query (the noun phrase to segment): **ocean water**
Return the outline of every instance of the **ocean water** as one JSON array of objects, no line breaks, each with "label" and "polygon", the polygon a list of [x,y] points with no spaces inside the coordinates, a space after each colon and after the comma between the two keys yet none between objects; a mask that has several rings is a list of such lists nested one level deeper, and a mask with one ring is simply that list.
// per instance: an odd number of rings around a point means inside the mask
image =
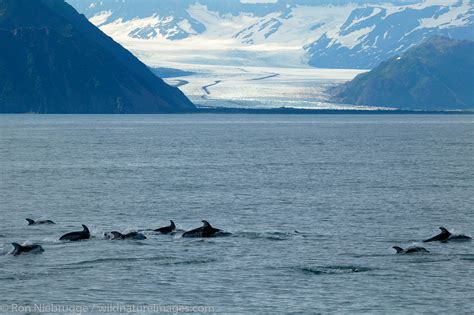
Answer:
[{"label": "ocean water", "polygon": [[[431,252],[426,255],[396,255],[391,247],[421,245],[420,241],[438,233],[438,226],[473,236],[474,230],[474,121],[471,115],[306,115],[194,115],[104,116],[2,115],[0,121],[0,312],[30,311],[31,306],[82,307],[85,312],[100,312],[99,307],[188,306],[199,312],[210,310],[220,313],[378,313],[401,314],[445,312],[451,314],[474,313],[474,242],[422,244]],[[103,232],[151,229],[168,225],[170,218],[176,222],[180,231],[200,226],[202,218],[234,235],[228,237],[205,239],[184,239],[179,232],[174,235],[160,235],[145,231],[148,239],[141,241],[112,241],[103,239]],[[46,249],[42,255],[10,256],[11,242],[39,243]],[[87,224],[93,233],[92,240],[74,243],[57,240],[64,233],[81,229],[81,224]],[[57,224],[48,226],[27,226],[26,218],[54,220]]]}]

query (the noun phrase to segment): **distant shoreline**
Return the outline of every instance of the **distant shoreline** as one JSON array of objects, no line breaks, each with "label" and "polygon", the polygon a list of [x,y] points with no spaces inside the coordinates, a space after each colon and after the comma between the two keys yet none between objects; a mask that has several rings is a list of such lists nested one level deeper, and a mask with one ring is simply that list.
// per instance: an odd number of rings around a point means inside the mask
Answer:
[{"label": "distant shoreline", "polygon": [[361,114],[365,115],[376,114],[390,115],[399,114],[439,114],[455,114],[470,115],[474,114],[474,111],[432,111],[410,110],[365,110],[343,109],[313,109],[291,108],[284,107],[278,108],[237,108],[215,107],[198,107],[198,108],[189,113],[206,114],[293,114],[306,115],[329,114]]},{"label": "distant shoreline", "polygon": [[34,112],[20,113],[0,113],[0,115],[149,115],[186,114],[248,114],[257,115],[261,114],[280,115],[427,115],[474,115],[474,110],[470,111],[453,110],[441,111],[405,110],[372,110],[340,109],[314,109],[292,108],[285,107],[275,108],[243,108],[221,107],[198,107],[195,109],[184,111],[157,112],[155,113],[38,113]]}]

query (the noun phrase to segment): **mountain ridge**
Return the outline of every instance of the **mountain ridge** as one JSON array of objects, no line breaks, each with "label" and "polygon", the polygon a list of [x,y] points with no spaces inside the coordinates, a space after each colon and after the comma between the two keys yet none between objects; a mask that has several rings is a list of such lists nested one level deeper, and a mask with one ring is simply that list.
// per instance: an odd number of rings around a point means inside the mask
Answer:
[{"label": "mountain ridge", "polygon": [[333,101],[348,104],[376,106],[387,106],[405,109],[432,110],[474,110],[474,91],[471,86],[474,81],[474,42],[465,40],[455,40],[439,36],[436,36],[415,47],[410,49],[398,57],[394,57],[384,62],[369,72],[360,74],[351,81],[332,89]]},{"label": "mountain ridge", "polygon": [[36,1],[18,0],[1,0],[0,5],[0,46],[9,48],[0,51],[0,72],[3,76],[0,86],[0,112],[20,113],[25,112],[54,113],[132,113],[177,112],[194,108],[191,102],[177,89],[169,86],[150,72],[148,68],[129,52],[95,27],[83,16],[78,14],[73,8],[62,0],[40,0]]},{"label": "mountain ridge", "polygon": [[[111,0],[68,0],[95,24],[115,39],[137,51],[143,48],[146,54],[150,54],[150,48],[159,44],[175,43],[181,47],[190,47],[190,52],[197,49],[218,51],[216,58],[202,58],[191,62],[213,63],[228,57],[230,63],[236,60],[243,65],[250,55],[262,59],[261,55],[268,54],[268,65],[279,59],[278,64],[286,65],[283,59],[298,57],[298,64],[324,68],[346,68],[369,69],[386,59],[399,54],[422,41],[434,35],[474,40],[474,2],[466,0],[362,1],[321,1],[317,2],[305,0],[279,0],[274,3],[242,3],[238,0],[221,1],[209,0],[176,0],[171,3],[148,0],[125,0],[118,2]],[[200,41],[209,43],[201,47],[195,44]],[[156,52],[157,57],[162,52]]]}]

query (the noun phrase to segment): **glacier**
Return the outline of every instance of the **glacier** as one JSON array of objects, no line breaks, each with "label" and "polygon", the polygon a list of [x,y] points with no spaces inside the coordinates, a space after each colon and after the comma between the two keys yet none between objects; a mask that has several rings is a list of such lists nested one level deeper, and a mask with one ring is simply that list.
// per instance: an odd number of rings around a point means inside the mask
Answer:
[{"label": "glacier", "polygon": [[132,52],[148,66],[172,68],[193,72],[191,76],[166,79],[168,83],[178,86],[194,103],[209,106],[267,107],[284,106],[311,108],[346,108],[351,105],[332,104],[326,101],[325,88],[353,79],[358,74],[369,70],[384,60],[400,54],[434,35],[474,40],[473,0],[411,0],[389,1],[363,0],[344,1],[340,0],[277,0],[265,3],[235,0],[181,0],[165,1],[143,0],[66,0],[103,31]]},{"label": "glacier", "polygon": [[[273,3],[245,3],[238,0],[217,1],[213,0],[184,0],[164,1],[142,0],[68,0],[74,6],[88,17],[93,23],[126,47],[154,46],[143,50],[147,55],[156,54],[156,58],[167,58],[166,53],[176,52],[175,62],[181,61],[189,55],[189,61],[202,64],[219,64],[251,66],[312,66],[322,68],[344,68],[371,69],[381,61],[398,54],[434,35],[474,40],[473,18],[474,8],[472,0],[431,0],[409,1],[336,1],[280,0]],[[158,45],[163,47],[163,53],[160,52]]]}]

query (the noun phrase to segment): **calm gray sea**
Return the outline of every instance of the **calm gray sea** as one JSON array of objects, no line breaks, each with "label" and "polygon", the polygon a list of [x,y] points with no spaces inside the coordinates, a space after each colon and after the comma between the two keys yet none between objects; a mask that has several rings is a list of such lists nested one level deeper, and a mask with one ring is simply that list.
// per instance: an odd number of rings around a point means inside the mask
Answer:
[{"label": "calm gray sea", "polygon": [[[1,115],[0,125],[0,311],[28,310],[30,305],[42,304],[96,308],[111,305],[142,307],[148,305],[201,307],[208,306],[218,313],[372,313],[385,314],[440,313],[457,314],[474,312],[474,243],[425,243],[430,255],[396,255],[390,247],[420,245],[420,240],[437,234],[439,226],[470,235],[474,234],[474,117],[469,115],[294,115],[184,115],[112,116]],[[103,232],[158,228],[169,223],[172,218],[182,230],[198,227],[202,218],[234,235],[229,237],[206,239],[183,239],[179,233],[169,236],[147,232],[145,241],[112,241],[103,239]],[[34,242],[43,245],[45,252],[39,255],[10,256],[11,242]],[[65,243],[57,240],[63,233],[81,229],[81,223],[91,227],[93,239],[77,243]],[[26,217],[55,220],[56,225],[28,227]]]}]

